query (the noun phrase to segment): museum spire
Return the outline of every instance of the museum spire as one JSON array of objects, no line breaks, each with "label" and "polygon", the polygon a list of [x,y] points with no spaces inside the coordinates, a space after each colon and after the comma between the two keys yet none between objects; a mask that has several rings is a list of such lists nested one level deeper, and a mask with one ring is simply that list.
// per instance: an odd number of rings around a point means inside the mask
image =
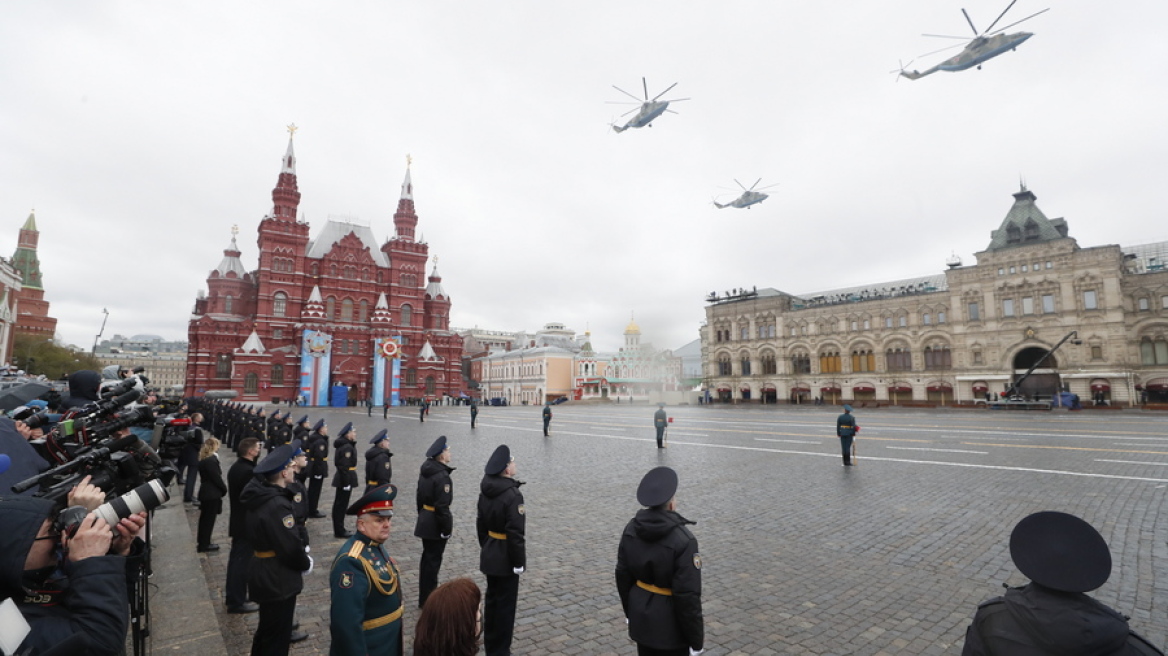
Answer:
[{"label": "museum spire", "polygon": [[273,206],[272,217],[288,221],[296,221],[297,210],[301,195],[298,189],[293,142],[293,136],[297,128],[294,124],[288,126],[289,138],[287,149],[282,161],[282,165],[277,184],[272,193]]},{"label": "museum spire", "polygon": [[407,169],[403,183],[397,210],[394,215],[394,223],[398,239],[409,241],[415,241],[415,230],[418,218],[415,212],[410,166],[412,159],[407,154]]}]

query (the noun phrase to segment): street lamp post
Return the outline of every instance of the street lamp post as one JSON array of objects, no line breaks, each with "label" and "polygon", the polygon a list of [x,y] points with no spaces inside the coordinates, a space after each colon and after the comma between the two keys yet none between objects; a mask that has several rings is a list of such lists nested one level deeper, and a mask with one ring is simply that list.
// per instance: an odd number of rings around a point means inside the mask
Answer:
[{"label": "street lamp post", "polygon": [[105,307],[102,311],[104,316],[102,324],[98,334],[96,335],[93,347],[91,350],[91,356],[95,356],[96,348],[101,337],[104,332],[104,328],[108,319],[109,313],[107,309]]}]

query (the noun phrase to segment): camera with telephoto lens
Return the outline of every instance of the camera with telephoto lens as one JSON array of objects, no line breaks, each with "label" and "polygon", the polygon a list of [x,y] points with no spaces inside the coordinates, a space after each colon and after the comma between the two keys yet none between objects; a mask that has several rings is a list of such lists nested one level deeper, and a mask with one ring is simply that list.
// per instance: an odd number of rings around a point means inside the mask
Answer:
[{"label": "camera with telephoto lens", "polygon": [[[105,520],[111,531],[116,534],[116,527],[120,520],[140,512],[153,510],[169,500],[170,496],[164,484],[159,479],[148,481],[124,494],[108,501],[91,512]],[[82,506],[71,506],[62,510],[54,520],[53,527],[56,532],[71,538],[75,533],[81,522],[91,513]]]},{"label": "camera with telephoto lens", "polygon": [[156,445],[160,456],[167,460],[177,460],[183,448],[188,445],[198,447],[202,445],[206,437],[203,430],[193,424],[190,418],[182,417],[166,417],[158,419],[155,423],[152,444]]}]

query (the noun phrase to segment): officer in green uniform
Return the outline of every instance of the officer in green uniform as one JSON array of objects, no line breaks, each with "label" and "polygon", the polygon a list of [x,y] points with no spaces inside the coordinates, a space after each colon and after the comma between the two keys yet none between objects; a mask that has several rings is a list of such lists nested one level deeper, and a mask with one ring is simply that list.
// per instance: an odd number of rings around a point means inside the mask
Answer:
[{"label": "officer in green uniform", "polygon": [[663,440],[668,421],[667,413],[664,409],[664,403],[658,403],[658,409],[654,415],[654,424],[656,431],[657,448],[664,448]]},{"label": "officer in green uniform", "polygon": [[840,439],[844,466],[853,466],[852,455],[854,437],[858,429],[854,416],[851,414],[852,408],[849,404],[843,407],[844,413],[837,417],[837,435]]},{"label": "officer in green uniform", "polygon": [[331,604],[330,612],[331,656],[399,656],[403,653],[402,626],[403,602],[397,565],[389,556],[384,546],[389,537],[397,488],[391,484],[373,489],[348,508],[346,514],[357,516],[357,533],[342,545],[333,563],[330,576]]}]

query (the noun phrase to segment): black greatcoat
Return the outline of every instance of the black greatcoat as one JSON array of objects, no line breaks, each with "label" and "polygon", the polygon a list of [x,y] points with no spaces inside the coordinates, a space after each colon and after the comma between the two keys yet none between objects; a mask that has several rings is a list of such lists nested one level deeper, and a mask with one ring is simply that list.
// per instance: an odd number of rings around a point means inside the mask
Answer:
[{"label": "black greatcoat", "polygon": [[352,488],[358,486],[358,479],[356,471],[357,461],[355,443],[343,437],[338,437],[334,442],[334,463],[336,470],[332,483],[332,487],[339,488],[348,487]]},{"label": "black greatcoat", "polygon": [[308,463],[306,468],[308,476],[317,477],[325,477],[328,473],[328,454],[329,450],[328,437],[318,432],[313,431],[310,435],[308,441],[308,445],[305,449],[308,456]]},{"label": "black greatcoat", "polygon": [[[514,568],[526,567],[525,535],[525,512],[523,496],[519,491],[520,481],[499,475],[485,475],[481,483],[476,526],[478,540],[481,548],[480,571],[489,576],[514,576]],[[506,539],[502,540],[489,536],[491,532],[506,535]]]},{"label": "black greatcoat", "polygon": [[[429,457],[422,464],[417,486],[416,501],[418,513],[414,535],[423,539],[441,539],[452,534],[453,519],[450,509],[453,496],[453,489],[450,474],[454,469]],[[428,506],[434,510],[425,510],[424,506]]]},{"label": "black greatcoat", "polygon": [[[694,524],[675,512],[648,507],[639,511],[626,527],[620,541],[615,576],[619,595],[629,626],[629,637],[640,645],[660,650],[703,649],[704,633],[701,599],[701,562],[696,539],[685,525]],[[671,591],[669,595],[643,588],[638,582],[653,587]]]},{"label": "black greatcoat", "polygon": [[378,446],[373,446],[365,453],[366,465],[366,483],[365,494],[377,487],[390,483],[392,475],[391,452]]},{"label": "black greatcoat", "polygon": [[241,502],[247,510],[247,527],[250,543],[255,552],[265,556],[253,556],[249,570],[248,588],[252,600],[261,603],[285,600],[300,593],[303,586],[302,572],[306,571],[310,564],[300,532],[295,523],[294,491],[274,485],[255,477],[241,493]]},{"label": "black greatcoat", "polygon": [[1009,588],[1004,596],[994,598],[980,604],[973,621],[967,631],[963,656],[1041,656],[1049,654],[1064,656],[1109,656],[1163,653],[1132,633],[1125,618],[1121,614],[1083,593],[1057,591],[1032,583],[1021,588]]},{"label": "black greatcoat", "polygon": [[240,500],[241,493],[246,486],[254,477],[253,472],[256,462],[240,457],[229,469],[227,477],[230,514],[229,521],[229,536],[246,540],[248,536],[246,530],[246,511]]}]

